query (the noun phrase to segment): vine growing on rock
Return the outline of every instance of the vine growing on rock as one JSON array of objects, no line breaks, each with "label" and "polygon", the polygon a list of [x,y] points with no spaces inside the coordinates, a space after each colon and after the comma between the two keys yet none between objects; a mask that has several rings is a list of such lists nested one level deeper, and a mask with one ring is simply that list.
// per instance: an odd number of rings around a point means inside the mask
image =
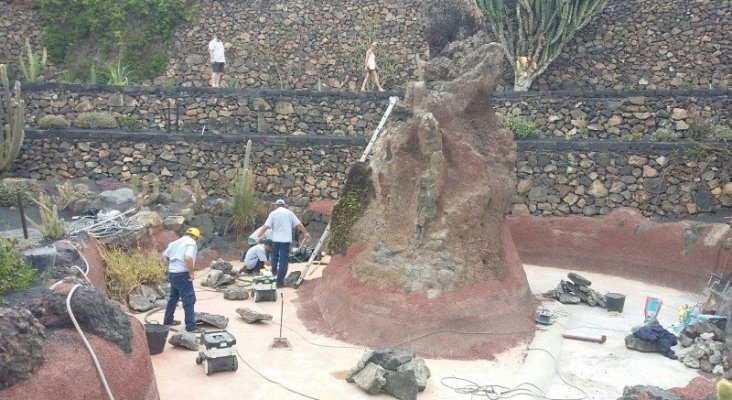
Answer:
[{"label": "vine growing on rock", "polygon": [[194,18],[197,9],[195,0],[40,0],[40,14],[45,23],[43,42],[48,49],[49,58],[57,62],[66,62],[79,71],[87,71],[95,58],[105,61],[121,59],[121,64],[127,66],[139,77],[149,77],[162,73],[167,63],[164,44],[170,40],[177,26]]},{"label": "vine growing on rock", "polygon": [[331,221],[331,232],[328,244],[328,248],[331,253],[345,253],[352,240],[351,233],[351,229],[365,211],[374,195],[374,188],[371,178],[371,170],[366,163],[358,162],[352,166],[349,172],[348,177],[340,198],[333,210]]}]

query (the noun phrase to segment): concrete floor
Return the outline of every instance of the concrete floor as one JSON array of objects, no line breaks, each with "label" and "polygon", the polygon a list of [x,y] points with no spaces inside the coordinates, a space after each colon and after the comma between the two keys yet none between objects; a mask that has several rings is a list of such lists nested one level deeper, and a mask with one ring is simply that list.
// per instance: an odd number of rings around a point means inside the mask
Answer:
[{"label": "concrete floor", "polygon": [[[279,327],[274,323],[245,324],[235,312],[237,307],[247,307],[272,314],[277,321],[281,303],[225,300],[220,293],[198,290],[196,310],[225,315],[230,319],[227,329],[237,338],[237,348],[249,367],[239,360],[239,371],[218,373],[206,377],[202,367],[195,364],[196,352],[166,346],[164,353],[152,356],[161,400],[190,398],[225,399],[298,399],[309,398],[288,391],[257,374],[253,369],[270,379],[313,398],[322,399],[357,399],[392,398],[386,395],[371,396],[343,380],[346,371],[356,364],[364,350],[342,342],[308,332],[298,319],[293,301],[298,295],[294,289],[281,289],[285,299],[283,336],[287,337],[293,346],[293,351],[268,350],[268,346],[279,333]],[[581,305],[566,306],[554,302],[546,304],[551,308],[565,311],[570,316],[559,321],[572,334],[599,336],[603,334],[608,337],[607,343],[599,344],[562,340],[558,370],[565,381],[581,388],[587,395],[587,399],[607,400],[619,398],[625,385],[650,384],[665,387],[685,386],[697,374],[677,361],[670,360],[659,354],[642,354],[625,349],[623,339],[631,327],[642,322],[645,297],[651,295],[664,299],[659,321],[666,326],[677,321],[676,310],[680,304],[696,302],[696,296],[670,289],[599,274],[586,273],[596,290],[618,292],[627,294],[624,313],[613,317],[604,310]],[[425,391],[419,394],[419,399],[470,399],[470,395],[459,394],[439,383],[442,378],[456,376],[482,384],[514,385],[520,383],[514,381],[530,343],[502,353],[495,361],[426,360],[433,374]],[[527,275],[533,292],[539,294],[554,287],[569,271],[526,265]],[[551,398],[581,399],[582,393],[568,386],[555,376],[547,393]],[[152,319],[162,320],[161,312],[152,315]],[[182,310],[179,306],[176,317],[182,319]],[[319,269],[309,278],[318,279]],[[206,275],[199,272],[197,283]],[[537,331],[538,336],[548,333]],[[550,362],[545,368],[553,368]]]}]

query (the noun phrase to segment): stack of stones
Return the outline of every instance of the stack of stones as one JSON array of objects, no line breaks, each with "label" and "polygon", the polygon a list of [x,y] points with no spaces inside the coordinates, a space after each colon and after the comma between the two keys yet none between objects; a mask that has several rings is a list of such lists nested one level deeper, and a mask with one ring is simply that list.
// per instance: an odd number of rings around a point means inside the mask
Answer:
[{"label": "stack of stones", "polygon": [[366,352],[357,365],[349,373],[345,381],[357,384],[361,388],[370,394],[376,394],[384,392],[400,400],[416,400],[417,393],[423,391],[430,376],[430,371],[423,358],[414,356],[412,352],[388,348],[378,350]]},{"label": "stack of stones", "polygon": [[606,305],[603,295],[590,288],[591,282],[585,278],[575,273],[569,273],[568,277],[570,281],[561,280],[557,288],[544,293],[544,297],[553,298],[564,304],[577,304],[583,302],[591,306],[599,306],[605,309]]},{"label": "stack of stones", "polygon": [[677,353],[679,360],[686,366],[693,369],[700,369],[705,372],[717,375],[721,375],[730,368],[727,358],[729,352],[729,348],[725,341],[726,336],[724,331],[713,323],[707,322],[687,326],[682,332],[679,337],[679,342],[682,347]]}]

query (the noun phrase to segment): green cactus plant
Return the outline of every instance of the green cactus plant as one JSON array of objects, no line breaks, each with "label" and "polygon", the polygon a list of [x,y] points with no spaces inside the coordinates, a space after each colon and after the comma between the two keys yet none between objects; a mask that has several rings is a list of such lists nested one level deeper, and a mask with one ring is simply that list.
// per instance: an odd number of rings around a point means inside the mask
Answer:
[{"label": "green cactus plant", "polygon": [[28,38],[26,38],[25,43],[27,62],[25,61],[23,56],[20,57],[20,69],[26,82],[36,82],[46,66],[47,60],[47,51],[44,46],[42,50],[42,54],[40,58],[34,53]]},{"label": "green cactus plant", "polygon": [[158,177],[154,177],[152,183],[141,179],[134,173],[130,178],[130,184],[131,188],[135,194],[138,206],[147,206],[157,201],[160,195],[160,181]]},{"label": "green cactus plant", "polygon": [[607,0],[475,0],[487,17],[494,33],[504,48],[505,54],[514,68],[514,91],[527,91],[535,78],[542,74],[559,55],[566,44],[573,38],[575,34],[590,22],[592,18],[605,7]]},{"label": "green cactus plant", "polygon": [[24,138],[24,111],[25,104],[22,98],[20,83],[16,81],[14,91],[10,91],[10,85],[6,66],[0,63],[0,82],[3,91],[2,104],[0,107],[0,127],[1,131],[0,150],[0,176],[7,172],[16,158],[22,146]]},{"label": "green cactus plant", "polygon": [[38,200],[32,199],[38,206],[41,219],[41,224],[37,223],[28,217],[28,219],[35,228],[41,231],[44,237],[53,240],[59,240],[65,237],[65,229],[64,220],[59,217],[57,205],[53,203],[53,200],[46,194],[42,194]]}]

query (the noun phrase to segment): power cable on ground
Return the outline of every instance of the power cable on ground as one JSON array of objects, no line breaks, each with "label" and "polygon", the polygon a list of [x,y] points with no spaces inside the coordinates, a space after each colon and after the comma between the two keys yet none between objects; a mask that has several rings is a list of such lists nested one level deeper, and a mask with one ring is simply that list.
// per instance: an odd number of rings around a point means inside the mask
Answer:
[{"label": "power cable on ground", "polygon": [[267,381],[273,384],[277,385],[290,392],[298,395],[305,398],[315,400],[320,400],[319,398],[313,397],[290,388],[287,386],[279,382],[269,378],[262,373],[256,369],[245,360],[237,350],[235,350],[240,360],[249,368],[258,375]]}]

